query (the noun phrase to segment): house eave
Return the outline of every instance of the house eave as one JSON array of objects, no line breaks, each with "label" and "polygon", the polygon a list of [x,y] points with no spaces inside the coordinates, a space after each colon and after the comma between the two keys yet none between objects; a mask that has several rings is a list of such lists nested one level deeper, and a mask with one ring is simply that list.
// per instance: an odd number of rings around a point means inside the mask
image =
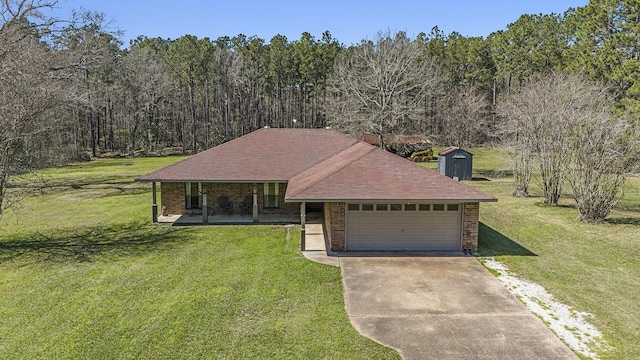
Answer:
[{"label": "house eave", "polygon": [[323,202],[334,202],[357,203],[405,203],[409,204],[414,203],[432,203],[436,202],[441,203],[464,203],[487,202],[498,202],[498,198],[488,199],[439,199],[435,198],[427,199],[347,199],[325,198],[293,198],[295,199],[285,198],[285,203],[296,203],[307,202],[311,203],[316,202],[316,203]]},{"label": "house eave", "polygon": [[144,179],[138,178],[134,181],[141,182],[152,182],[175,183],[193,182],[208,183],[227,183],[225,184],[234,183],[288,183],[288,180],[276,179],[278,180],[268,179],[249,179],[227,180],[198,179],[176,179],[150,178]]}]

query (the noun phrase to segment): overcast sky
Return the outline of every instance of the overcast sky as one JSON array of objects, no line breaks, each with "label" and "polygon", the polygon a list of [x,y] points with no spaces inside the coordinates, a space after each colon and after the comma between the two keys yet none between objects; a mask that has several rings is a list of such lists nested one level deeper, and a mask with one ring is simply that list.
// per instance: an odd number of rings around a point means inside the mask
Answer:
[{"label": "overcast sky", "polygon": [[437,1],[425,0],[362,1],[338,0],[307,1],[272,0],[268,1],[246,0],[181,0],[177,1],[155,0],[59,0],[54,15],[63,19],[69,19],[73,9],[83,9],[105,13],[108,19],[113,20],[113,27],[123,30],[125,46],[139,35],[175,39],[187,34],[214,39],[220,36],[255,35],[268,42],[275,34],[285,35],[289,41],[298,40],[302,32],[307,31],[319,40],[326,29],[344,45],[357,44],[363,39],[371,39],[380,31],[405,31],[412,37],[422,32],[428,33],[436,25],[446,34],[456,31],[465,36],[486,36],[495,31],[504,29],[523,14],[535,14],[564,13],[568,8],[585,6],[589,0],[441,0]]}]

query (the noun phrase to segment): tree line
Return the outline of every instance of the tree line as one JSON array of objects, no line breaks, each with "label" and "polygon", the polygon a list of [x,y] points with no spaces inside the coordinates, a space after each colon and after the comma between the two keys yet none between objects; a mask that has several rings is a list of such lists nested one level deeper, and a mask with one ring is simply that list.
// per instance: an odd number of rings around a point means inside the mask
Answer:
[{"label": "tree line", "polygon": [[[581,77],[605,89],[611,115],[629,125],[621,136],[637,140],[640,110],[639,5],[636,1],[592,0],[588,5],[559,14],[526,15],[487,37],[466,37],[456,32],[445,34],[436,27],[412,38],[403,32],[382,32],[355,45],[345,46],[328,31],[318,39],[306,32],[294,41],[279,34],[268,40],[242,34],[211,39],[186,35],[174,40],[140,35],[124,49],[120,33],[112,29],[105,14],[86,11],[76,12],[68,23],[44,17],[42,10],[55,5],[55,1],[1,0],[0,35],[0,210],[11,177],[32,168],[93,156],[110,155],[141,156],[173,152],[196,153],[265,126],[314,128],[330,126],[358,137],[363,134],[410,133],[428,134],[438,144],[468,146],[517,138],[511,126],[518,117],[513,102],[531,85],[562,73]],[[512,149],[521,148],[514,139]]]}]

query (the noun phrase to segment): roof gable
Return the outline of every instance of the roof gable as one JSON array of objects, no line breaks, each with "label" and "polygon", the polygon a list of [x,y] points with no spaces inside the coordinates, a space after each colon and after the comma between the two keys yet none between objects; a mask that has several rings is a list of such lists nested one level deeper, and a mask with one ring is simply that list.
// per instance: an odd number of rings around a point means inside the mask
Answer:
[{"label": "roof gable", "polygon": [[358,142],[349,148],[320,163],[316,166],[312,167],[292,178],[288,184],[286,198],[290,197],[293,198],[303,193],[318,183],[326,180],[327,178],[349,166],[352,162],[356,161],[371,152],[378,148],[363,142]]},{"label": "roof gable", "polygon": [[[361,152],[359,157],[353,158],[343,166],[335,167],[333,171],[318,171],[312,169],[292,179],[289,184],[284,200],[291,201],[378,201],[382,200],[395,201],[417,201],[422,200],[445,201],[497,201],[494,197],[407,160],[372,146],[372,151]],[[314,181],[308,181],[307,176],[314,177]],[[335,157],[344,157],[345,153],[341,153]]]}]

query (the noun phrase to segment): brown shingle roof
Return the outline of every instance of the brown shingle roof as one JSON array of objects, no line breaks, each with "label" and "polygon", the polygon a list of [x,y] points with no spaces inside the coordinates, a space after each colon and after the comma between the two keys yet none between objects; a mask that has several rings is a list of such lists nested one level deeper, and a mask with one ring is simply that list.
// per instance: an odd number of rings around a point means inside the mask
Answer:
[{"label": "brown shingle roof", "polygon": [[139,181],[183,181],[220,182],[287,181],[296,175],[359,142],[358,140],[332,129],[292,129],[264,128],[202,152],[179,162],[138,178]]},{"label": "brown shingle roof", "polygon": [[350,165],[353,162],[365,156],[377,148],[363,142],[359,142],[315,166],[308,169],[292,178],[287,187],[286,198],[293,198],[297,195],[301,194],[318,183],[326,180],[326,178]]},{"label": "brown shingle roof", "polygon": [[[372,151],[361,151],[358,157],[352,157],[345,151],[326,161],[327,164],[336,158],[342,163],[324,172],[325,176],[321,178],[314,168],[290,180],[285,199],[289,201],[377,201],[381,200],[392,201],[417,201],[422,200],[445,201],[462,201],[475,202],[498,201],[494,197],[407,160],[369,145]],[[308,173],[315,181],[306,183]],[[352,160],[347,163],[343,162],[348,158]],[[297,182],[306,182],[301,185]]]},{"label": "brown shingle roof", "polygon": [[497,201],[494,197],[361,141],[330,129],[274,129],[259,130],[193,156],[182,161],[138,178],[139,181],[242,182],[288,182],[285,200],[293,202],[306,201],[371,201],[384,200],[415,201],[419,200],[464,201]]}]

